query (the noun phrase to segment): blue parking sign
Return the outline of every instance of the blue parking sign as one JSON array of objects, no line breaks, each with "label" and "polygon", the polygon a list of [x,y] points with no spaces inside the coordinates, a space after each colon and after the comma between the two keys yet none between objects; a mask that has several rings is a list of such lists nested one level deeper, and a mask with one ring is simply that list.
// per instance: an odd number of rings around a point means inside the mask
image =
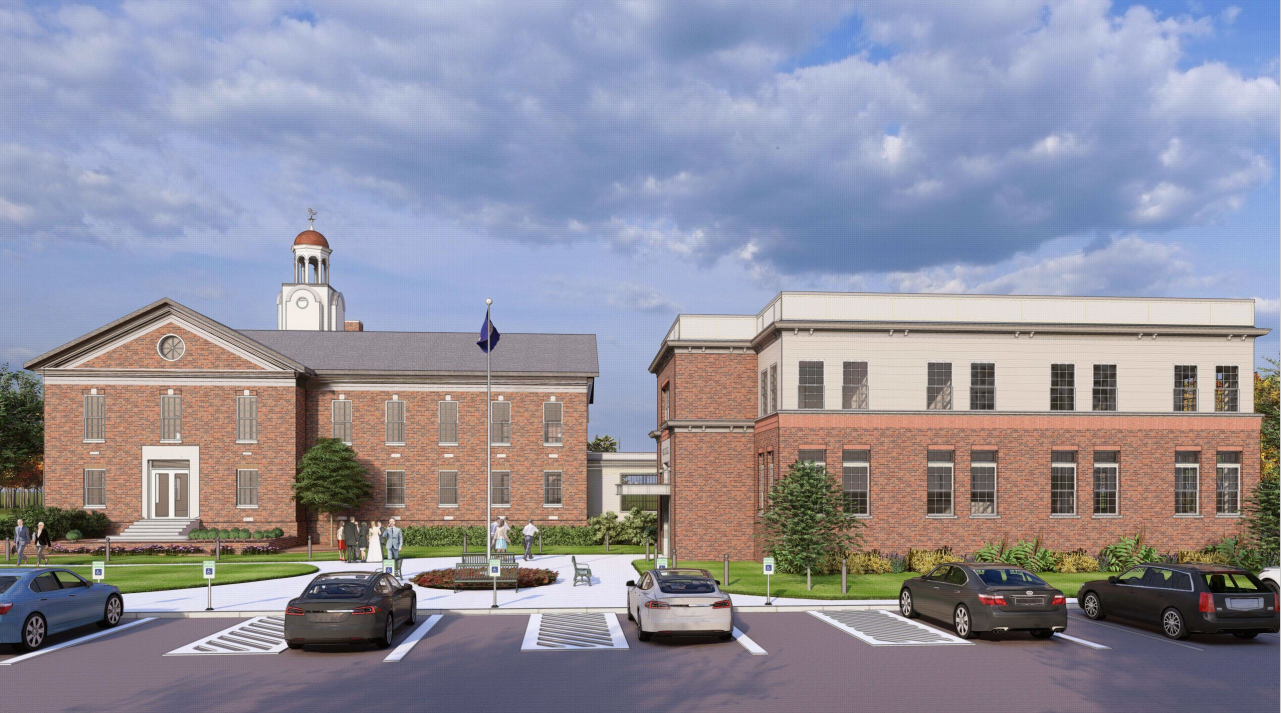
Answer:
[{"label": "blue parking sign", "polygon": [[775,566],[775,560],[771,556],[763,559],[763,574],[768,576],[774,574]]},{"label": "blue parking sign", "polygon": [[385,574],[395,574],[395,561],[391,559],[384,559],[382,562],[382,568]]},{"label": "blue parking sign", "polygon": [[493,578],[497,578],[501,576],[501,564],[499,559],[491,559],[489,562],[489,576]]},{"label": "blue parking sign", "polygon": [[211,580],[215,578],[215,561],[204,561],[203,566],[203,577],[206,579]]},{"label": "blue parking sign", "polygon": [[97,581],[105,580],[105,561],[94,561],[92,564],[92,574],[91,578]]}]

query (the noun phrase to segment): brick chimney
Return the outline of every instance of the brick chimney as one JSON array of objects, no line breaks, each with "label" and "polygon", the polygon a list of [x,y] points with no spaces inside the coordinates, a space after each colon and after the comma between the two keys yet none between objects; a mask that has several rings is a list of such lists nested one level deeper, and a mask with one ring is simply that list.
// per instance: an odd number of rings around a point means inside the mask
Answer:
[{"label": "brick chimney", "polygon": [[364,330],[362,321],[354,320],[348,320],[344,322],[344,331],[353,332],[363,332]]}]

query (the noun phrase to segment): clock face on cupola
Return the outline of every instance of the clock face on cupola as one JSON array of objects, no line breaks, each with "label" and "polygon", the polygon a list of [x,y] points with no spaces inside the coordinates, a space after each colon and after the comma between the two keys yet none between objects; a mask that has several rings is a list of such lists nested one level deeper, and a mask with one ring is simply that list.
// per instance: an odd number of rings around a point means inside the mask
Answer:
[{"label": "clock face on cupola", "polygon": [[332,251],[325,236],[314,229],[315,211],[309,209],[311,226],[297,235],[292,245],[293,267],[293,282],[284,282],[278,300],[278,328],[284,330],[344,331],[345,304],[343,294],[330,285],[330,258]]}]

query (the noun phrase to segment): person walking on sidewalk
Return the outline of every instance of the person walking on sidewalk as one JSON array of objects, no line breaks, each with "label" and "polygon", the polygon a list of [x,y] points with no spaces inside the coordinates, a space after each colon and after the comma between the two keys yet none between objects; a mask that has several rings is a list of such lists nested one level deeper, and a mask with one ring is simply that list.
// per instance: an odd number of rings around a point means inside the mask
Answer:
[{"label": "person walking on sidewalk", "polygon": [[14,533],[14,538],[17,555],[17,565],[21,567],[26,558],[25,548],[30,541],[31,536],[29,528],[26,527],[22,519],[18,519]]},{"label": "person walking on sidewalk", "polygon": [[343,526],[344,538],[347,545],[344,562],[353,563],[356,561],[358,552],[358,528],[354,520],[348,519]]},{"label": "person walking on sidewalk", "polygon": [[395,561],[395,565],[396,575],[400,574],[401,565],[400,550],[403,545],[403,531],[396,526],[395,518],[390,518],[388,526],[383,536],[387,549],[387,557]]},{"label": "person walking on sidewalk", "polygon": [[507,521],[505,516],[500,516],[498,524],[494,531],[494,549],[498,552],[506,554],[508,546],[508,539],[511,528]]},{"label": "person walking on sidewalk", "polygon": [[528,561],[532,559],[531,548],[534,537],[538,534],[539,530],[533,523],[531,517],[522,531],[524,538],[524,546],[525,552],[524,559]]},{"label": "person walking on sidewalk", "polygon": [[41,566],[42,559],[47,566],[48,562],[48,557],[45,553],[46,548],[52,545],[51,538],[48,530],[43,522],[38,522],[34,540],[36,547],[36,554],[37,566]]}]

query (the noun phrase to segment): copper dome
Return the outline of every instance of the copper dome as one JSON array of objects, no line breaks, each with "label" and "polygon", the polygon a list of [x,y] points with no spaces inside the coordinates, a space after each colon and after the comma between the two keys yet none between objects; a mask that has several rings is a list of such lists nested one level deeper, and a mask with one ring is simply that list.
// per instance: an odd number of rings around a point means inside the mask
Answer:
[{"label": "copper dome", "polygon": [[294,242],[295,246],[303,245],[323,247],[329,250],[329,245],[325,237],[319,232],[309,229],[298,234]]}]

